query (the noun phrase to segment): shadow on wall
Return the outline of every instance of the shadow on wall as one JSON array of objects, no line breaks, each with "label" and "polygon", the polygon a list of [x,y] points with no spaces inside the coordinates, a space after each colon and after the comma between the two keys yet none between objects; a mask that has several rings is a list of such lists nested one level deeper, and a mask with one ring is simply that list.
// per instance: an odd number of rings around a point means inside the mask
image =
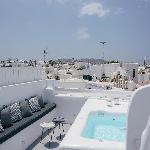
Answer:
[{"label": "shadow on wall", "polygon": [[132,98],[129,109],[128,114],[127,134],[127,142],[126,144],[127,150],[138,150],[140,149],[141,141],[141,136],[147,124],[148,119],[150,114],[150,85],[148,85],[143,87],[142,87],[136,90],[133,95]]}]

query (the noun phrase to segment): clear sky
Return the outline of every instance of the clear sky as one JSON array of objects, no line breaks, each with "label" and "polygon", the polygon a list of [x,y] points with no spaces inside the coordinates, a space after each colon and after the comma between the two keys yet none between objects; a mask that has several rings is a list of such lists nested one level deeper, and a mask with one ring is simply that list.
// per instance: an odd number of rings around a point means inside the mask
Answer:
[{"label": "clear sky", "polygon": [[81,58],[102,58],[103,47],[97,41],[108,41],[104,48],[105,56],[108,59],[115,59],[127,61],[141,61],[145,55],[150,60],[150,0],[0,0],[0,57],[3,58],[42,58],[42,50],[48,46],[48,58],[66,58],[70,57]]}]

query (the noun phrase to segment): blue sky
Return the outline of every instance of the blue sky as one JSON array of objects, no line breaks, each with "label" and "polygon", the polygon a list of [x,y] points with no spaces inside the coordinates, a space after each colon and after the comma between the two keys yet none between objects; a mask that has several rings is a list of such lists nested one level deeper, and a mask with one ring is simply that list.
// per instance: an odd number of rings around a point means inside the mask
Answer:
[{"label": "blue sky", "polygon": [[97,41],[108,41],[104,49],[105,55],[108,60],[115,59],[126,61],[141,61],[145,55],[150,60],[150,0],[0,0],[0,58],[42,58],[42,50],[48,46],[48,58],[66,58],[70,57],[81,58],[102,58],[103,47]]}]

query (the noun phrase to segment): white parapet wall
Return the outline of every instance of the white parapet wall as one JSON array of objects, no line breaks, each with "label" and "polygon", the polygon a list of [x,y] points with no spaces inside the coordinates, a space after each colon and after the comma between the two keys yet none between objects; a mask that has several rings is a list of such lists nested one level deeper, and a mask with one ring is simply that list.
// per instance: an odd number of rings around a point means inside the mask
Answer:
[{"label": "white parapet wall", "polygon": [[61,80],[57,83],[59,83],[58,86],[58,87],[63,88],[85,88],[87,84],[87,83],[83,81],[85,80],[78,79],[80,80],[76,79],[71,79],[73,80]]},{"label": "white parapet wall", "polygon": [[25,82],[41,80],[45,78],[45,73],[42,67],[0,67],[0,86],[12,85],[13,84]]},{"label": "white parapet wall", "polygon": [[134,94],[133,95],[132,100],[130,104],[128,115],[127,133],[127,145],[126,143],[127,150],[138,150],[140,149],[141,141],[141,137],[143,132],[146,127],[148,119],[150,115],[150,85],[148,85],[143,87],[142,87],[136,90]]},{"label": "white parapet wall", "polygon": [[0,87],[0,105],[6,105],[17,101],[21,101],[25,99],[25,98],[29,98],[31,96],[37,95],[41,95],[43,92],[46,86],[46,81],[44,80],[38,80],[40,81],[35,81],[23,83],[11,85],[5,86]]}]

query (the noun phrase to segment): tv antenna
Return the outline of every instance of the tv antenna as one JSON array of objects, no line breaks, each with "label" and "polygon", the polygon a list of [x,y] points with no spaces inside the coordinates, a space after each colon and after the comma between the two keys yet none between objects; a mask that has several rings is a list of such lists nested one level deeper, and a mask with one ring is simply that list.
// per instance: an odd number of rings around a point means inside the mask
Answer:
[{"label": "tv antenna", "polygon": [[107,77],[105,75],[104,62],[105,57],[104,54],[104,47],[107,42],[105,41],[101,41],[98,43],[102,44],[103,48],[103,52],[101,53],[103,53],[102,60],[103,58],[102,71],[102,78],[103,78]]},{"label": "tv antenna", "polygon": [[47,54],[47,49],[46,47],[43,51],[43,53],[44,63],[46,63],[46,56],[48,53]]}]

